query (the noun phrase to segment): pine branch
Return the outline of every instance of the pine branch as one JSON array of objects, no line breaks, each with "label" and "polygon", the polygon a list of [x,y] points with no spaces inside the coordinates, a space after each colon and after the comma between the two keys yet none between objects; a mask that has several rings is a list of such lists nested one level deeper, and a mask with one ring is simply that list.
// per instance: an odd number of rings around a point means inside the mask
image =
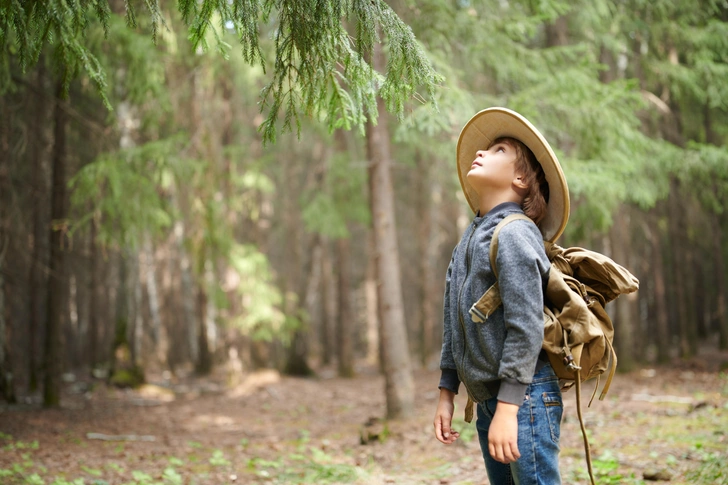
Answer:
[{"label": "pine branch", "polygon": [[[226,57],[230,47],[221,33],[231,29],[236,31],[244,61],[267,68],[260,44],[259,26],[275,22],[274,39],[275,55],[270,81],[262,93],[261,107],[268,112],[261,129],[266,141],[274,140],[279,112],[283,114],[282,130],[300,129],[301,116],[326,118],[330,128],[357,125],[362,127],[367,114],[376,118],[376,96],[382,96],[390,110],[402,117],[407,102],[414,98],[418,103],[433,99],[436,87],[443,80],[434,70],[423,49],[417,43],[411,30],[383,0],[182,0],[178,0],[177,7],[189,29],[190,40],[195,48],[207,49],[208,35],[214,40],[217,51]],[[66,93],[72,79],[81,71],[87,73],[108,109],[112,108],[106,95],[107,83],[104,69],[87,47],[86,33],[89,28],[89,15],[95,15],[103,27],[104,35],[108,37],[111,13],[108,3],[103,0],[51,0],[42,8],[33,4],[27,13],[21,0],[11,0],[0,7],[1,45],[0,74],[8,84],[9,58],[8,42],[15,41],[21,66],[24,70],[36,62],[45,44],[54,45],[54,57],[64,75],[63,83]],[[380,39],[379,28],[390,52],[386,73],[376,73],[364,60]],[[144,0],[150,23],[152,41],[156,44],[160,28],[167,28],[158,0]],[[131,1],[125,0],[125,22],[131,28],[137,27],[137,13]],[[354,21],[356,34],[353,39],[343,24],[348,21]],[[425,89],[426,97],[415,93],[420,86]],[[219,21],[219,30],[213,25]]]}]

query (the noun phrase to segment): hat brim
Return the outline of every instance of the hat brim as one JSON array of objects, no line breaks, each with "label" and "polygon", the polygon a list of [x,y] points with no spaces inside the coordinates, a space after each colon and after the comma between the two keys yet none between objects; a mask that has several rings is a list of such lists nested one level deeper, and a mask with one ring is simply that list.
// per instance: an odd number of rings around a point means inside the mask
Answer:
[{"label": "hat brim", "polygon": [[549,186],[549,199],[545,216],[539,226],[545,241],[554,242],[564,232],[570,213],[570,200],[566,179],[556,156],[545,138],[526,118],[512,110],[500,107],[493,107],[481,111],[474,115],[463,128],[460,134],[457,147],[458,175],[462,189],[470,206],[476,214],[479,210],[479,196],[467,180],[467,174],[470,169],[477,150],[486,149],[497,139],[503,137],[515,138],[523,143],[531,150],[542,167]]}]

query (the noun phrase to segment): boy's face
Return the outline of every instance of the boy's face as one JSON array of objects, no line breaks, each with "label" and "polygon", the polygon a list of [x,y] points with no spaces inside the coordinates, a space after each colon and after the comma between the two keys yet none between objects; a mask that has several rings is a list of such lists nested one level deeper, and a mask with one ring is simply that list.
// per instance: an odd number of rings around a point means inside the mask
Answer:
[{"label": "boy's face", "polygon": [[480,195],[483,190],[502,190],[510,188],[517,177],[515,169],[515,161],[517,157],[516,148],[505,142],[500,142],[493,145],[486,150],[477,150],[475,158],[467,175],[467,180]]}]

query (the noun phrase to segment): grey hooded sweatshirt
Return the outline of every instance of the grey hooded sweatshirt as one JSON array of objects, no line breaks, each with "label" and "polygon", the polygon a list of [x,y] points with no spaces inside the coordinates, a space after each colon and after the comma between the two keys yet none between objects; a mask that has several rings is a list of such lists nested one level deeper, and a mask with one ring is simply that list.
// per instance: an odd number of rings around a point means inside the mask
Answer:
[{"label": "grey hooded sweatshirt", "polygon": [[447,273],[444,300],[444,331],[440,366],[443,374],[439,386],[457,393],[462,380],[473,401],[480,402],[497,396],[499,400],[518,405],[522,404],[526,389],[537,369],[545,364],[545,358],[539,359],[543,338],[543,295],[550,267],[539,228],[530,221],[516,220],[503,227],[500,233],[496,261],[502,304],[484,322],[476,323],[470,318],[469,309],[496,280],[489,259],[490,244],[496,225],[511,213],[524,213],[518,204],[509,202],[498,205],[485,215],[475,217],[455,249]]}]

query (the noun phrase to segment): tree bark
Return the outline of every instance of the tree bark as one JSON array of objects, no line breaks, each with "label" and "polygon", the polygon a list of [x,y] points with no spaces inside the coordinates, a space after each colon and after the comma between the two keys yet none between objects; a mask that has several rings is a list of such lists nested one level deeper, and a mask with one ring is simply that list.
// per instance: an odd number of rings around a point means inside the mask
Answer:
[{"label": "tree bark", "polygon": [[198,283],[197,296],[197,309],[198,313],[197,317],[198,327],[198,356],[196,364],[196,372],[201,375],[207,375],[211,373],[212,369],[212,356],[210,352],[209,346],[207,326],[207,311],[208,299],[206,291],[204,287],[204,283]]},{"label": "tree bark", "polygon": [[[10,240],[7,234],[4,230],[0,230],[0,396],[8,403],[17,403],[12,367],[12,357],[10,351],[11,334],[10,331],[10,311],[6,300],[6,293],[7,289],[4,275],[5,269],[5,259],[8,251]],[[0,178],[4,177],[0,168]]]},{"label": "tree bark", "polygon": [[[183,325],[183,330],[186,336],[186,340],[188,345],[188,354],[192,361],[197,362],[200,353],[199,344],[197,317],[195,313],[195,292],[190,257],[184,244],[184,225],[180,222],[178,226],[182,228],[177,241],[179,253],[180,273],[180,290],[179,295],[183,318],[181,322],[172,322],[173,325]],[[166,360],[174,362],[178,356],[168,355]],[[172,345],[168,345],[168,353],[173,353]]]},{"label": "tree bark", "polygon": [[334,285],[333,269],[332,267],[330,245],[328,238],[322,238],[321,272],[322,306],[322,317],[320,332],[320,337],[322,352],[322,365],[329,365],[334,352],[331,335],[336,323],[336,289]]},{"label": "tree bark", "polygon": [[117,371],[124,369],[129,369],[131,365],[128,334],[129,326],[129,315],[128,280],[129,282],[127,263],[123,250],[117,252],[118,272],[118,277],[115,298],[115,306],[112,320],[114,324],[114,333],[111,348],[111,353],[110,378],[114,377]]},{"label": "tree bark", "polygon": [[[636,331],[632,317],[631,305],[637,300],[624,296],[615,300],[615,349],[619,357],[620,370],[627,371],[633,370],[635,363],[635,351],[634,344]],[[629,244],[628,223],[626,211],[623,207],[618,213],[611,231],[611,241],[612,257],[617,263],[628,267],[628,252],[626,248]]]},{"label": "tree bark", "polygon": [[64,246],[65,220],[67,216],[66,201],[66,166],[67,162],[66,143],[66,134],[67,116],[62,104],[63,83],[59,80],[56,84],[54,112],[54,139],[51,158],[52,162],[51,211],[52,226],[49,234],[50,248],[49,274],[47,300],[46,333],[44,356],[44,388],[43,401],[45,407],[54,407],[60,404],[62,361],[62,342],[63,302],[65,291],[65,261]]},{"label": "tree bark", "polygon": [[[380,98],[377,103],[380,115],[377,126],[368,121],[366,132],[368,157],[370,161],[370,201],[374,234],[379,304],[381,319],[380,340],[384,365],[387,417],[391,419],[397,418],[410,414],[414,407],[414,385],[409,353],[405,323],[396,228],[393,184],[392,186],[390,143],[384,101]],[[384,71],[384,58],[380,47],[377,43],[372,56],[373,67],[380,72]]]},{"label": "tree bark", "polygon": [[433,217],[431,204],[432,192],[430,184],[429,167],[428,162],[419,151],[415,155],[417,168],[417,183],[416,187],[417,195],[418,231],[419,277],[419,307],[418,316],[419,350],[421,365],[426,366],[433,349],[433,338],[435,323],[435,316],[434,303],[436,299],[434,287],[434,272],[433,263],[435,251],[433,251],[434,238],[432,234],[432,221]]},{"label": "tree bark", "polygon": [[726,287],[725,268],[725,263],[723,249],[723,240],[720,216],[714,214],[712,228],[712,237],[714,264],[714,268],[716,291],[716,319],[718,323],[719,337],[719,347],[722,351],[728,349],[728,313],[726,307],[726,299],[728,292]]},{"label": "tree bark", "polygon": [[149,304],[149,308],[152,325],[152,339],[155,346],[159,344],[161,331],[161,322],[159,296],[157,281],[157,271],[154,250],[150,237],[147,235],[145,238],[143,251],[144,259],[146,286],[147,296]]},{"label": "tree bark", "polygon": [[91,221],[91,226],[89,261],[89,270],[90,274],[88,291],[90,296],[88,303],[89,307],[88,311],[89,325],[86,346],[88,353],[88,361],[92,372],[100,362],[99,356],[97,349],[99,342],[100,302],[99,293],[99,276],[100,266],[98,262],[98,244],[96,240],[98,228],[98,220],[94,216]]},{"label": "tree bark", "polygon": [[662,253],[662,244],[659,227],[655,220],[650,229],[650,240],[652,248],[652,261],[654,289],[654,303],[657,328],[656,336],[657,348],[657,362],[663,364],[669,362],[670,358],[669,350],[671,346],[670,332],[667,305],[667,298],[664,268],[665,264]]},{"label": "tree bark", "polygon": [[[299,301],[291,301],[290,306],[285,310],[290,314],[301,315],[301,308],[305,308],[309,293],[313,288],[312,282],[315,282],[316,272],[313,267],[317,262],[315,257],[317,252],[316,247],[320,245],[320,238],[317,234],[308,243],[304,237],[305,251],[293,250],[292,254],[293,260],[292,268],[299,268],[298,272],[294,269],[291,276],[296,287],[296,293]],[[300,315],[300,326],[295,330],[292,341],[287,353],[285,372],[290,375],[303,376],[308,376],[314,373],[308,362],[309,347],[308,343],[310,323]],[[303,236],[299,234],[294,240],[298,240]]]},{"label": "tree bark", "polygon": [[[46,128],[47,101],[37,94],[32,103],[33,109],[31,130],[36,134],[36,142],[29,145],[33,196],[31,200],[33,205],[32,211],[33,237],[31,261],[29,267],[28,290],[28,313],[29,317],[28,326],[28,389],[33,394],[38,388],[39,383],[38,368],[38,334],[43,316],[43,299],[44,293],[42,289],[47,287],[46,275],[45,271],[47,256],[47,237],[46,226],[48,214],[48,203],[46,195],[48,191],[48,180],[47,165],[44,161],[44,156],[47,145]],[[45,61],[42,55],[37,64],[36,91],[44,94],[46,81],[45,66]]]},{"label": "tree bark", "polygon": [[380,347],[379,342],[379,316],[377,291],[376,264],[373,229],[369,234],[367,246],[368,250],[367,266],[364,284],[366,307],[367,337],[367,362],[373,365],[378,364],[383,372]]},{"label": "tree bark", "polygon": [[7,297],[8,287],[5,279],[6,269],[6,258],[8,254],[11,238],[10,232],[11,222],[9,209],[12,203],[10,196],[10,145],[9,126],[10,119],[5,100],[0,98],[0,156],[0,396],[8,402],[16,402],[12,368],[12,357],[10,351],[10,314],[9,301]]},{"label": "tree bark", "polygon": [[337,322],[338,358],[338,374],[342,377],[354,377],[354,366],[352,334],[351,290],[350,245],[349,239],[342,238],[337,241],[338,269],[338,318]]},{"label": "tree bark", "polygon": [[690,328],[691,322],[688,315],[685,295],[688,294],[687,289],[689,287],[685,271],[686,266],[685,247],[683,243],[687,236],[685,229],[683,210],[680,203],[680,185],[678,180],[673,177],[670,184],[669,205],[669,229],[673,271],[672,286],[672,293],[675,305],[678,325],[680,356],[687,359],[693,355],[690,336],[691,332]]},{"label": "tree bark", "polygon": [[550,23],[545,24],[546,42],[547,47],[564,46],[568,44],[568,20],[566,16],[560,16]]}]

